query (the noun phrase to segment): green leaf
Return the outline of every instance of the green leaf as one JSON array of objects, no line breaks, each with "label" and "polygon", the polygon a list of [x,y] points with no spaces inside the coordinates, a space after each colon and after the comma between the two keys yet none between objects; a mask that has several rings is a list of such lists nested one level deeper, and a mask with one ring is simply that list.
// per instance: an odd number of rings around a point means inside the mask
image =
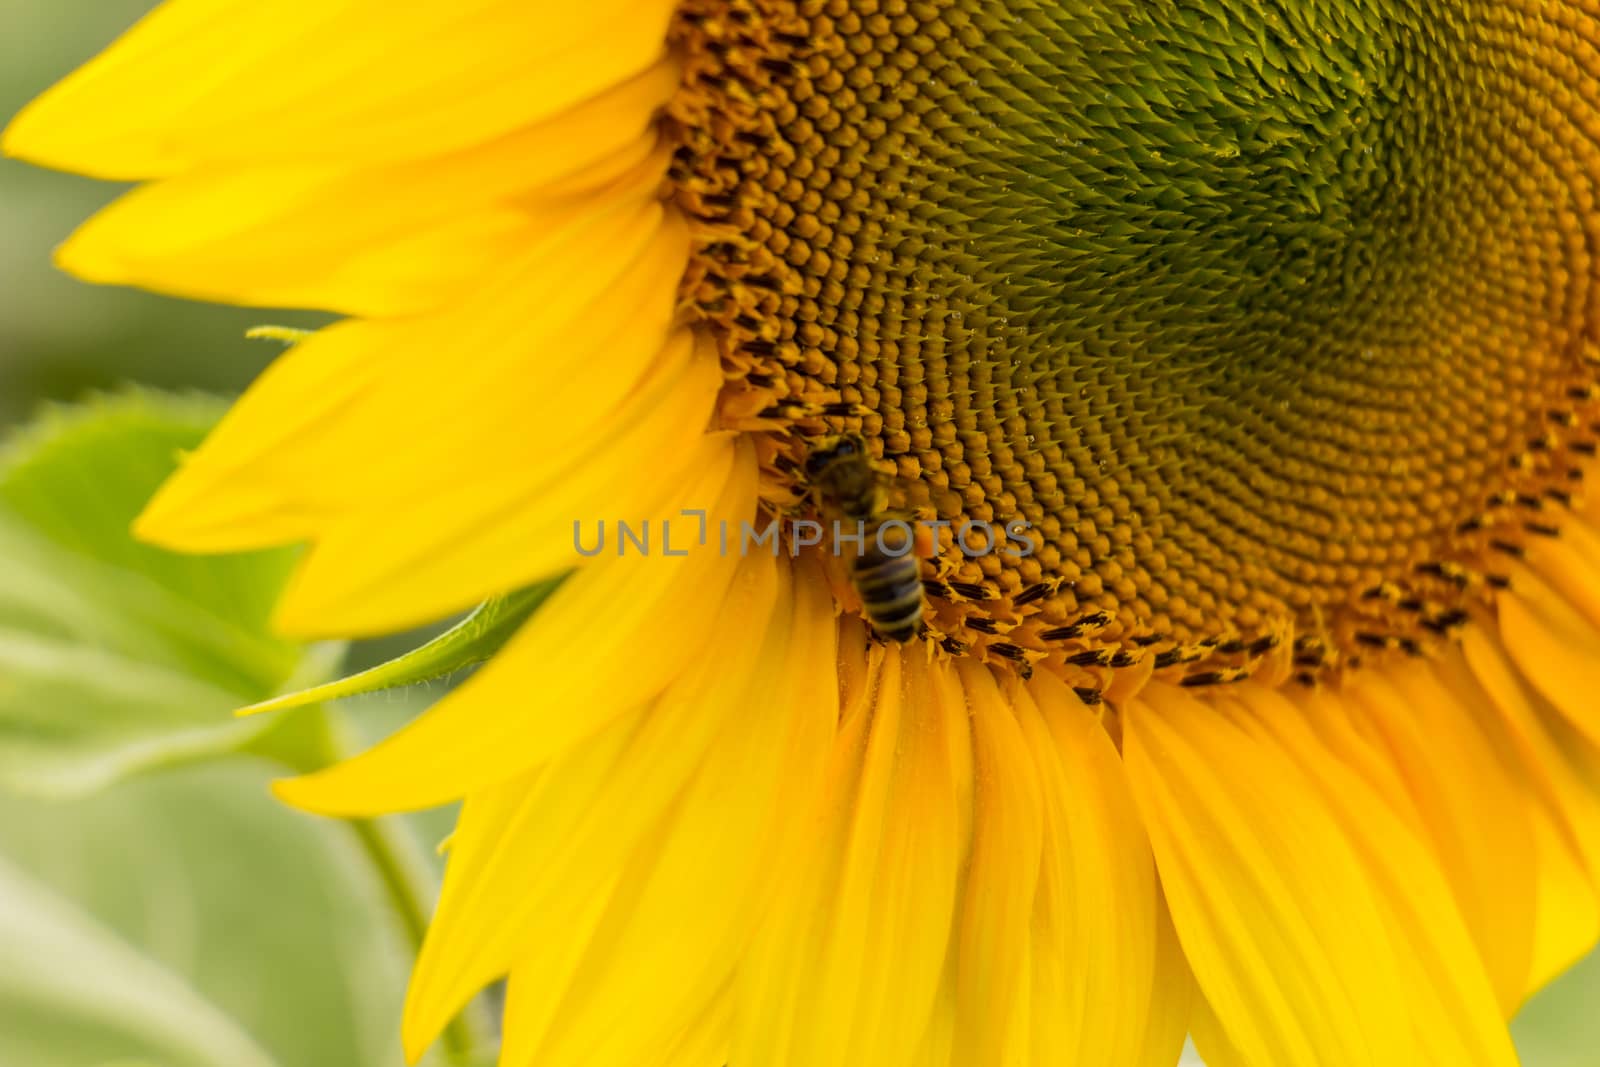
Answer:
[{"label": "green leaf", "polygon": [[[140,980],[150,993],[152,1018],[164,1019],[202,997],[211,1016],[232,1020],[283,1067],[402,1067],[397,1023],[410,959],[404,927],[360,843],[356,825],[297,814],[273,802],[265,785],[276,769],[261,761],[239,759],[197,765],[121,783],[115,790],[65,802],[0,796],[0,851],[125,942],[126,951],[143,957],[143,973],[164,971],[174,978],[162,984]],[[32,947],[30,931],[50,912],[35,899],[0,900],[0,974],[10,960],[23,976],[39,964],[30,951],[59,960],[62,981],[76,980],[85,999],[115,1006],[136,992],[121,989],[123,973],[90,960]],[[180,1058],[148,1044],[96,1049],[98,1057],[58,1061],[87,1067],[125,1058],[181,1067],[199,1063],[251,1067],[264,1063],[262,1054]],[[0,979],[0,1063],[56,1067],[57,1059],[7,1055],[11,1016],[28,1017],[38,996],[25,1003]],[[41,1050],[76,1048],[75,1020],[56,1012],[39,1018],[26,1032]],[[208,1037],[204,1048],[222,1047],[220,1038]]]},{"label": "green leaf", "polygon": [[1513,1023],[1513,1035],[1525,1067],[1593,1067],[1600,1059],[1600,1018],[1595,1011],[1600,1002],[1600,951],[1595,951],[1535,996],[1520,1012]]},{"label": "green leaf", "polygon": [[142,954],[66,899],[30,879],[0,857],[0,1062],[38,1067],[90,1067],[133,1057],[170,1067],[272,1067],[273,1060],[228,1018],[204,1001],[184,980]]},{"label": "green leaf", "polygon": [[562,579],[558,578],[487,601],[453,627],[414,650],[348,677],[262,701],[244,710],[250,713],[277,711],[436,680],[488,660],[557,587]]},{"label": "green leaf", "polygon": [[73,793],[98,788],[138,770],[232,750],[251,740],[265,725],[234,720],[231,710],[281,690],[292,679],[326,677],[330,649],[308,650],[269,631],[271,607],[295,559],[292,550],[214,557],[185,557],[136,542],[128,529],[144,502],[175,465],[180,451],[195,447],[224,407],[218,400],[130,392],[71,408],[54,408],[10,442],[0,460],[0,785],[32,792]]}]

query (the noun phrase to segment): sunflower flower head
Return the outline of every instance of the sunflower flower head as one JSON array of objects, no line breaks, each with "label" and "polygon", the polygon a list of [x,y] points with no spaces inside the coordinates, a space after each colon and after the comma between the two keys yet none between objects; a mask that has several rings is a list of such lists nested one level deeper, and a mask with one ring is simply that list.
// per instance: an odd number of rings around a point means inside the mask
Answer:
[{"label": "sunflower flower head", "polygon": [[[248,304],[315,306],[348,316],[288,351],[150,505],[141,532],[185,550],[311,543],[279,621],[319,636],[393,631],[562,572],[570,576],[485,669],[393,739],[280,790],[293,804],[349,816],[465,800],[438,915],[418,963],[404,1027],[414,1055],[481,986],[509,974],[503,1065],[1170,1065],[1189,1031],[1215,1067],[1515,1064],[1503,1020],[1600,932],[1600,517],[1583,492],[1600,439],[1600,10],[1581,0],[1085,0],[603,0],[578,6],[491,0],[452,5],[173,0],[15,120],[7,149],[46,164],[147,182],[85,225],[59,256],[84,277]],[[874,534],[893,516],[928,533],[914,566],[855,560],[804,532],[839,511],[811,461],[860,441],[857,518]],[[617,518],[655,523],[657,552],[572,535]],[[902,644],[872,614],[887,590],[919,623]]]}]

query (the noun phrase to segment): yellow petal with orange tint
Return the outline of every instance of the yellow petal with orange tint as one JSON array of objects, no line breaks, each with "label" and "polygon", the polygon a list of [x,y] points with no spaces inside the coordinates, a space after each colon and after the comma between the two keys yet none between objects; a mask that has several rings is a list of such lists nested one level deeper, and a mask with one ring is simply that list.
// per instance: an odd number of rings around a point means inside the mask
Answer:
[{"label": "yellow petal with orange tint", "polygon": [[1525,995],[1533,993],[1590,950],[1600,936],[1600,759],[1586,740],[1520,676],[1509,655],[1486,622],[1465,632],[1460,651],[1445,655],[1437,666],[1457,701],[1458,709],[1471,717],[1525,784],[1524,808],[1534,832],[1537,875],[1533,956]]},{"label": "yellow petal with orange tint", "polygon": [[731,1062],[761,1063],[766,1067],[808,1067],[812,1064],[858,1062],[884,1067],[912,1063],[933,1018],[956,915],[957,881],[970,841],[972,762],[965,701],[953,671],[928,657],[925,649],[886,649],[865,693],[846,694],[846,710],[825,781],[808,809],[813,828],[782,860],[777,898],[736,977],[735,1032]]},{"label": "yellow petal with orange tint", "polygon": [[974,765],[974,838],[957,924],[953,962],[956,973],[952,1058],[958,1064],[1023,1064],[1029,1062],[1033,1044],[1034,1014],[1054,1015],[1059,1007],[1050,990],[1033,988],[1034,953],[1056,951],[1060,945],[1035,945],[1033,934],[1035,899],[1039,886],[1046,817],[1040,772],[1035,766],[1026,735],[989,669],[968,659],[957,666],[971,712]]},{"label": "yellow petal with orange tint", "polygon": [[1600,939],[1600,900],[1590,879],[1550,820],[1536,821],[1537,877],[1534,948],[1525,995],[1531,996],[1585,956]]},{"label": "yellow petal with orange tint", "polygon": [[1128,1062],[1136,1067],[1170,1067],[1178,1059],[1192,1025],[1199,998],[1164,898],[1159,900],[1156,922],[1156,966],[1142,1044],[1139,1053]]},{"label": "yellow petal with orange tint", "polygon": [[1352,677],[1344,694],[1327,700],[1362,722],[1413,804],[1408,808],[1385,805],[1413,826],[1432,849],[1493,982],[1503,1016],[1511,1016],[1525,998],[1533,958],[1538,868],[1533,828],[1525,798],[1526,783],[1509,768],[1472,715],[1466,715],[1431,663],[1412,662]]},{"label": "yellow petal with orange tint", "polygon": [[653,1057],[640,1061],[639,1067],[727,1067],[732,1020],[732,998],[729,992],[718,996],[699,1018],[674,1039],[657,1061]]},{"label": "yellow petal with orange tint", "polygon": [[[1008,692],[1042,780],[1046,834],[1032,945],[1035,978],[1034,1057],[1037,1062],[1171,1063],[1177,1057],[1186,1027],[1187,978],[1158,960],[1157,925],[1164,917],[1149,842],[1127,784],[1120,759],[1097,714],[1056,677],[1042,673],[1026,686],[1012,684]],[[1173,1011],[1167,1026],[1154,1017]]]},{"label": "yellow petal with orange tint", "polygon": [[[1410,820],[1390,806],[1387,797],[1333,757],[1281,691],[1245,685],[1232,691],[1236,699],[1219,701],[1216,710],[1261,744],[1281,751],[1297,767],[1353,848],[1382,914],[1409,1021],[1414,1062],[1450,1064],[1512,1064],[1516,1059],[1502,1021],[1517,1005],[1513,995],[1501,1006],[1480,952],[1464,922],[1428,836]],[[1521,914],[1512,918],[1512,933],[1491,935],[1489,942],[1506,953],[1514,966],[1506,981],[1525,988],[1533,933]],[[1532,916],[1531,885],[1527,901],[1513,901]],[[1433,684],[1432,700],[1440,701],[1443,687]],[[1388,955],[1381,946],[1372,946],[1380,959]]]},{"label": "yellow petal with orange tint", "polygon": [[[1471,714],[1494,716],[1485,722],[1486,729],[1503,731],[1503,750],[1519,759],[1533,798],[1542,801],[1559,834],[1596,889],[1600,891],[1600,779],[1594,759],[1585,757],[1585,741],[1518,671],[1508,652],[1485,624],[1468,628],[1462,635],[1462,655],[1446,657],[1440,667],[1455,693],[1466,694],[1459,705]],[[1480,692],[1488,701],[1475,697]]]},{"label": "yellow petal with orange tint", "polygon": [[[1454,1042],[1471,1055],[1461,1064],[1510,1064],[1509,1044],[1490,999],[1488,1021],[1500,1029],[1500,1048],[1475,1029],[1463,1034],[1419,1033],[1407,1003],[1418,965],[1399,957],[1421,945],[1452,961],[1466,938],[1457,918],[1454,927],[1405,929],[1382,896],[1395,889],[1387,877],[1374,878],[1368,857],[1323,793],[1277,739],[1178,690],[1154,685],[1124,712],[1125,756],[1131,783],[1149,831],[1175,926],[1202,994],[1220,1024],[1227,1046],[1201,1049],[1221,1062],[1259,1067],[1383,1067],[1396,1062],[1433,1062],[1425,1054]],[[1489,998],[1488,985],[1479,974],[1478,998]]]},{"label": "yellow petal with orange tint", "polygon": [[1551,585],[1527,569],[1518,568],[1513,575],[1513,593],[1501,597],[1496,604],[1501,642],[1527,682],[1566,717],[1573,727],[1587,738],[1589,745],[1600,745],[1600,653],[1600,629]]}]

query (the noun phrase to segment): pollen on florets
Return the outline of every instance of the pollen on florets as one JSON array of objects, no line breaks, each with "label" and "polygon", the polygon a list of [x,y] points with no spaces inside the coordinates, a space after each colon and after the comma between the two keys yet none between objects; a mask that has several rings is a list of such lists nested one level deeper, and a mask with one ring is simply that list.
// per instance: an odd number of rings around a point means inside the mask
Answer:
[{"label": "pollen on florets", "polygon": [[672,35],[686,75],[666,120],[677,140],[670,194],[695,225],[696,248],[680,292],[684,313],[715,337],[727,371],[723,424],[761,436],[769,506],[791,509],[801,494],[793,473],[822,438],[859,431],[908,512],[953,523],[1024,521],[1038,545],[1028,556],[951,553],[925,571],[932,635],[942,648],[1028,666],[1046,660],[1105,689],[1124,671],[1153,671],[1193,685],[1222,685],[1260,670],[1315,679],[1378,658],[1426,654],[1494,596],[1531,540],[1557,535],[1600,431],[1594,343],[1597,149],[1596,61],[1545,5],[1480,0],[1441,22],[1418,0],[1392,0],[1393,19],[1345,6],[1338,18],[1371,19],[1356,35],[1325,8],[1214,13],[1169,4],[1065,5],[1027,0],[693,0],[681,6]]}]

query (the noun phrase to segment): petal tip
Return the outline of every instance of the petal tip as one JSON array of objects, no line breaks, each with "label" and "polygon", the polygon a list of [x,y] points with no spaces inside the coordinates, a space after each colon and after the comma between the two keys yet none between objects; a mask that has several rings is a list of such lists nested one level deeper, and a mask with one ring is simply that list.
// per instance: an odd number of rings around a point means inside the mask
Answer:
[{"label": "petal tip", "polygon": [[42,166],[52,166],[52,160],[56,154],[51,147],[50,124],[39,120],[39,100],[35,100],[22,108],[0,132],[0,155]]},{"label": "petal tip", "polygon": [[435,807],[460,799],[463,793],[432,772],[436,769],[428,761],[428,752],[396,751],[395,742],[404,732],[373,748],[311,773],[272,782],[272,792],[282,803],[318,815],[342,818],[365,818]]},{"label": "petal tip", "polygon": [[420,1013],[409,1010],[409,1005],[402,1021],[401,1030],[402,1051],[407,1064],[416,1065],[436,1039],[437,1034],[443,1027],[432,1027],[420,1018]]},{"label": "petal tip", "polygon": [[125,272],[119,268],[115,257],[106,253],[106,249],[95,247],[95,242],[85,239],[84,235],[90,224],[87,224],[52,251],[52,263],[56,268],[78,279],[95,284],[123,284],[126,280]]},{"label": "petal tip", "polygon": [[[166,142],[143,121],[146,112],[132,104],[127,93],[107,92],[94,75],[100,60],[92,60],[24,105],[0,133],[0,154],[46,168],[105,180],[134,181],[164,176],[178,169],[179,160],[173,158]],[[141,125],[148,131],[142,136],[131,136]]]},{"label": "petal tip", "polygon": [[190,494],[177,489],[181,480],[177,475],[170,478],[161,486],[132,523],[131,531],[135,539],[150,545],[175,551],[193,550],[194,536],[191,510],[188,506]]},{"label": "petal tip", "polygon": [[0,156],[21,160],[27,159],[25,112],[17,116],[0,131]]},{"label": "petal tip", "polygon": [[169,541],[171,532],[167,524],[168,516],[165,508],[158,506],[158,498],[151,501],[132,523],[131,531],[135,539],[144,543],[165,548],[172,547]]},{"label": "petal tip", "polygon": [[305,802],[306,790],[302,787],[308,776],[296,777],[271,781],[269,788],[275,798],[286,805],[304,810],[320,812],[314,804]]},{"label": "petal tip", "polygon": [[55,104],[57,92],[53,89],[31,102],[16,114],[0,134],[0,155],[50,169],[110,180],[136,180],[150,175],[129,172],[113,164],[108,153],[103,153],[93,144],[86,140]]},{"label": "petal tip", "polygon": [[350,791],[337,785],[337,776],[331,784],[327,779],[337,766],[330,769],[296,777],[275,780],[269,785],[275,798],[286,805],[312,814],[338,818],[361,817],[374,814],[368,805],[353,804]]},{"label": "petal tip", "polygon": [[137,540],[169,551],[200,554],[252,551],[311,540],[316,528],[305,515],[282,505],[281,497],[247,481],[237,470],[210,464],[196,464],[184,456],[180,468],[165,481],[133,522],[130,530]]}]

